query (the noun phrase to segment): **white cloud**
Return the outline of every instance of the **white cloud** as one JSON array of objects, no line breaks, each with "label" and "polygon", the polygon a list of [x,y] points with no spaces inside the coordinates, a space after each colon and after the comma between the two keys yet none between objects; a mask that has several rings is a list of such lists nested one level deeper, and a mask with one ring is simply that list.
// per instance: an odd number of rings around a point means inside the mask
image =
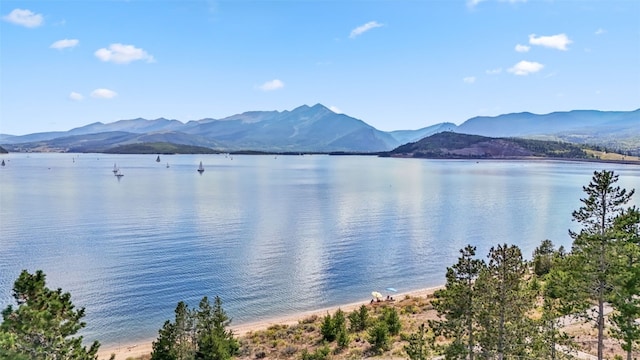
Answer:
[{"label": "white cloud", "polygon": [[275,80],[268,81],[258,87],[260,90],[265,91],[272,91],[280,89],[284,87],[284,83],[281,80],[277,79],[273,79]]},{"label": "white cloud", "polygon": [[71,92],[68,97],[71,100],[76,101],[80,101],[84,99],[84,97],[82,94],[75,92]]},{"label": "white cloud", "polygon": [[530,49],[530,47],[525,45],[517,44],[515,47],[515,51],[518,52],[528,52]]},{"label": "white cloud", "polygon": [[75,39],[62,39],[64,40],[59,40],[50,45],[50,48],[61,50],[67,48],[71,48],[76,46],[79,44],[79,40]]},{"label": "white cloud", "polygon": [[529,43],[533,45],[537,45],[560,50],[567,51],[567,45],[571,44],[572,42],[567,36],[566,34],[560,34],[548,36],[541,36],[537,37],[534,33],[529,36]]},{"label": "white cloud", "polygon": [[476,77],[474,76],[471,76],[463,78],[463,82],[468,83],[466,84],[471,84],[475,83],[476,79]]},{"label": "white cloud", "polygon": [[44,20],[42,15],[34,13],[32,11],[25,9],[15,9],[7,15],[3,16],[3,19],[8,22],[18,25],[30,28],[34,28],[39,26],[43,24]]},{"label": "white cloud", "polygon": [[607,32],[605,31],[607,30],[600,28],[595,31],[595,35],[601,35]]},{"label": "white cloud", "polygon": [[370,30],[375,28],[385,26],[375,21],[371,21],[367,23],[356,28],[352,30],[349,37],[353,39],[354,38]]},{"label": "white cloud", "polygon": [[520,61],[507,71],[516,75],[523,76],[540,71],[544,66],[543,64],[536,62]]},{"label": "white cloud", "polygon": [[330,106],[329,109],[330,110],[335,113],[338,114],[342,114],[343,112],[338,107],[334,106]]},{"label": "white cloud", "polygon": [[101,48],[94,53],[97,58],[106,62],[113,62],[119,64],[126,64],[134,61],[145,60],[148,62],[155,62],[154,58],[144,50],[131,45],[126,45],[118,43],[114,43],[109,46],[109,48]]},{"label": "white cloud", "polygon": [[485,71],[486,74],[491,75],[496,75],[501,73],[502,72],[502,68],[497,68],[495,69],[490,69]]},{"label": "white cloud", "polygon": [[99,88],[91,92],[91,97],[101,99],[109,99],[113,98],[117,96],[117,92],[107,89],[103,88]]}]

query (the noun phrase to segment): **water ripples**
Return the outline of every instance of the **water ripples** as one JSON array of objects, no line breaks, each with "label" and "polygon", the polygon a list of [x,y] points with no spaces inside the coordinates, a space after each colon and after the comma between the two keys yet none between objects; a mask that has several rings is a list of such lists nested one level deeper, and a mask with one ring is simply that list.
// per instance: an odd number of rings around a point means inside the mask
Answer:
[{"label": "water ripples", "polygon": [[[81,155],[72,162],[70,154],[12,154],[11,164],[0,171],[0,307],[12,303],[11,285],[21,270],[43,269],[47,275],[49,286],[71,292],[75,304],[87,308],[85,338],[111,345],[153,338],[166,319],[172,318],[178,300],[196,308],[201,297],[220,295],[227,311],[236,324],[357,301],[368,301],[371,291],[394,287],[403,291],[439,285],[444,281],[444,270],[456,260],[459,249],[472,242],[481,255],[498,242],[517,243],[527,256],[545,237],[567,247],[571,211],[578,206],[582,188],[599,164],[550,162],[523,163],[490,161],[480,162],[314,156],[235,156],[232,163],[223,156],[171,156],[169,169],[155,162],[155,156],[129,155]],[[636,168],[616,164],[623,187],[638,187],[640,176]],[[119,182],[110,172],[115,162],[127,173]],[[201,176],[194,171],[201,160],[208,170]]]}]

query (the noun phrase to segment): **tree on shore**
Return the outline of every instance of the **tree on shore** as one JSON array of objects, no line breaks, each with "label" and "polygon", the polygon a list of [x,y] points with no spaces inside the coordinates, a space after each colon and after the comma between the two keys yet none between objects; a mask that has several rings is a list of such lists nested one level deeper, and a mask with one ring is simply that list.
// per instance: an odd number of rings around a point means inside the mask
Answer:
[{"label": "tree on shore", "polygon": [[409,336],[408,340],[408,344],[404,346],[404,350],[407,354],[411,360],[426,360],[431,356],[432,352],[431,350],[434,346],[435,341],[434,337],[425,330],[425,325],[424,323],[419,326],[417,331]]},{"label": "tree on shore", "polygon": [[379,354],[390,349],[390,341],[389,330],[388,324],[382,319],[378,319],[374,325],[369,329],[368,334],[368,341],[371,345],[371,349],[374,353]]},{"label": "tree on shore", "polygon": [[610,332],[613,337],[621,341],[621,346],[627,355],[627,360],[632,360],[632,354],[640,342],[640,324],[636,321],[640,316],[640,210],[634,207],[622,213],[614,222],[614,230],[621,240],[616,272],[615,287],[609,299],[614,309],[610,317],[612,325]]},{"label": "tree on shore", "polygon": [[[556,253],[553,244],[551,240],[546,239],[542,241],[541,245],[536,248],[533,253],[533,267],[534,273],[538,276],[542,276],[550,272],[553,263],[553,259]],[[563,252],[562,247],[558,252]]]},{"label": "tree on shore", "polygon": [[542,284],[539,293],[542,299],[541,316],[536,322],[539,329],[538,336],[532,337],[535,354],[539,357],[554,360],[558,357],[557,346],[573,347],[575,345],[567,334],[561,331],[563,317],[578,312],[585,296],[577,290],[573,280],[568,274],[573,265],[569,262],[562,248],[554,250],[553,245],[549,240],[545,240],[542,245],[548,248],[552,254],[548,267],[548,272],[538,276]]},{"label": "tree on shore", "polygon": [[84,308],[76,309],[71,300],[71,294],[63,293],[61,289],[53,290],[46,287],[45,274],[40,269],[33,275],[24,269],[14,283],[13,296],[18,306],[14,308],[11,304],[2,312],[3,321],[0,325],[0,358],[4,357],[13,359],[28,358],[34,360],[64,359],[85,360],[96,360],[100,344],[95,340],[89,348],[82,346],[83,336],[74,337],[86,324],[80,320],[86,315]]},{"label": "tree on shore", "polygon": [[478,344],[484,356],[494,357],[500,360],[513,357],[526,356],[531,347],[527,344],[533,334],[533,328],[531,320],[526,314],[534,307],[534,299],[524,280],[524,276],[528,270],[519,248],[514,245],[503,244],[491,248],[488,256],[489,262],[486,268],[481,271],[476,282],[476,290],[478,294],[478,309],[477,316],[480,329],[478,339]]},{"label": "tree on shore", "polygon": [[482,260],[475,258],[476,252],[476,247],[469,245],[460,250],[460,256],[457,263],[451,267],[447,268],[445,287],[434,293],[435,298],[432,303],[440,319],[428,322],[437,334],[453,339],[445,348],[446,358],[467,358],[474,360],[474,348],[477,343],[476,339],[477,313],[478,306],[476,302],[478,295],[474,284],[480,273],[486,266]]},{"label": "tree on shore", "polygon": [[623,213],[625,204],[629,201],[635,190],[628,191],[615,185],[619,177],[612,172],[604,170],[600,172],[595,171],[589,184],[583,187],[583,191],[587,194],[586,198],[580,199],[583,205],[572,213],[573,220],[581,224],[583,228],[578,232],[569,231],[574,240],[571,255],[575,260],[573,269],[570,273],[577,284],[588,295],[587,300],[596,302],[597,307],[595,320],[585,313],[587,318],[595,321],[598,334],[597,343],[597,356],[599,360],[604,358],[605,303],[611,295],[616,285],[617,267],[615,266],[620,248],[619,234],[614,231],[614,223],[616,218]]},{"label": "tree on shore", "polygon": [[231,322],[222,307],[222,301],[217,295],[212,306],[206,296],[200,302],[198,310],[190,310],[184,302],[179,302],[175,311],[175,319],[173,323],[167,320],[160,330],[157,340],[153,342],[151,360],[225,360],[230,359],[239,351],[239,345],[232,332],[228,328]]},{"label": "tree on shore", "polygon": [[349,330],[352,332],[357,332],[366,330],[370,322],[369,317],[369,313],[367,307],[363,304],[359,309],[352,311],[348,316],[350,322],[350,326]]}]

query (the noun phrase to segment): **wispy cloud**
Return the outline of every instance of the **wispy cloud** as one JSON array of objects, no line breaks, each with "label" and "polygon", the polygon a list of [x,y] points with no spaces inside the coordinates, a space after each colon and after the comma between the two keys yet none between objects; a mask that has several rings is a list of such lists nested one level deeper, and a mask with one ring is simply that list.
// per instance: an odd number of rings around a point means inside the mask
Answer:
[{"label": "wispy cloud", "polygon": [[486,74],[491,75],[496,75],[501,73],[502,72],[502,68],[497,68],[495,69],[490,69],[485,71]]},{"label": "wispy cloud", "polygon": [[607,32],[605,31],[607,30],[600,28],[595,31],[595,35],[601,35]]},{"label": "wispy cloud", "polygon": [[486,0],[468,0],[467,2],[467,6],[471,8],[475,7],[477,5]]},{"label": "wispy cloud", "polygon": [[279,79],[275,79],[266,82],[259,86],[258,88],[263,91],[272,91],[280,89],[284,87],[284,83],[280,80]]},{"label": "wispy cloud", "polygon": [[375,21],[371,21],[363,25],[359,26],[352,30],[349,37],[353,39],[362,34],[372,29],[384,26],[384,25],[379,23]]},{"label": "wispy cloud", "polygon": [[50,48],[61,50],[67,48],[72,48],[78,45],[79,44],[79,40],[75,39],[62,39],[64,40],[59,40],[50,45]]},{"label": "wispy cloud", "polygon": [[530,49],[530,47],[526,45],[517,44],[515,47],[515,51],[518,52],[525,53],[523,52],[528,52]]},{"label": "wispy cloud", "polygon": [[564,34],[560,34],[548,36],[537,36],[534,34],[529,35],[529,43],[532,45],[537,45],[545,47],[552,48],[560,50],[565,51],[567,50],[567,46],[573,42],[566,36],[568,35]]},{"label": "wispy cloud", "polygon": [[91,97],[99,99],[109,99],[113,98],[117,96],[117,92],[107,89],[103,88],[99,88],[91,92]]},{"label": "wispy cloud", "polygon": [[71,100],[76,101],[80,101],[84,99],[84,97],[82,94],[75,92],[71,92],[68,97]]},{"label": "wispy cloud", "polygon": [[543,69],[544,65],[538,62],[520,61],[512,67],[508,69],[508,72],[515,74],[513,75],[525,76],[529,74],[537,72]]},{"label": "wispy cloud", "polygon": [[[467,0],[467,6],[471,8],[473,8],[480,3],[483,2],[488,1],[486,0]],[[522,3],[529,1],[527,0],[497,0],[500,2],[517,3],[523,2]]]},{"label": "wispy cloud", "polygon": [[476,77],[474,76],[471,76],[463,78],[463,82],[468,84],[472,84],[476,82]]},{"label": "wispy cloud", "polygon": [[330,110],[333,112],[337,114],[341,114],[343,113],[342,110],[335,106],[330,106],[329,109]]},{"label": "wispy cloud", "polygon": [[98,49],[94,54],[97,58],[105,62],[111,62],[119,64],[126,64],[134,61],[145,60],[150,63],[155,61],[154,57],[149,54],[144,50],[131,45],[126,45],[118,43],[110,44],[109,49],[105,48]]},{"label": "wispy cloud", "polygon": [[43,15],[34,13],[27,9],[15,9],[8,14],[2,17],[5,21],[18,25],[30,28],[34,28],[42,25],[44,21]]}]

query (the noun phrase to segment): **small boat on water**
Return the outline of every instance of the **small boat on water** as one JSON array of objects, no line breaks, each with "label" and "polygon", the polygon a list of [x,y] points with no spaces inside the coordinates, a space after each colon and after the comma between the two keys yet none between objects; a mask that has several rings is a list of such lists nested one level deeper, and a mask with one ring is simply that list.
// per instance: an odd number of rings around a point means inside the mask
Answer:
[{"label": "small boat on water", "polygon": [[4,159],[3,159],[0,165],[3,166],[5,166],[6,165]]},{"label": "small boat on water", "polygon": [[168,162],[167,161],[166,168],[169,168],[170,166]]},{"label": "small boat on water", "polygon": [[119,169],[118,169],[115,174],[115,176],[119,179],[125,175],[121,173]]},{"label": "small boat on water", "polygon": [[197,170],[201,175],[205,170],[201,161]]},{"label": "small boat on water", "polygon": [[114,175],[118,173],[119,169],[117,166],[118,165],[114,163],[114,166],[112,171],[114,174]]},{"label": "small boat on water", "polygon": [[160,156],[158,155],[156,159],[156,162],[160,162],[161,160],[160,161]]}]

